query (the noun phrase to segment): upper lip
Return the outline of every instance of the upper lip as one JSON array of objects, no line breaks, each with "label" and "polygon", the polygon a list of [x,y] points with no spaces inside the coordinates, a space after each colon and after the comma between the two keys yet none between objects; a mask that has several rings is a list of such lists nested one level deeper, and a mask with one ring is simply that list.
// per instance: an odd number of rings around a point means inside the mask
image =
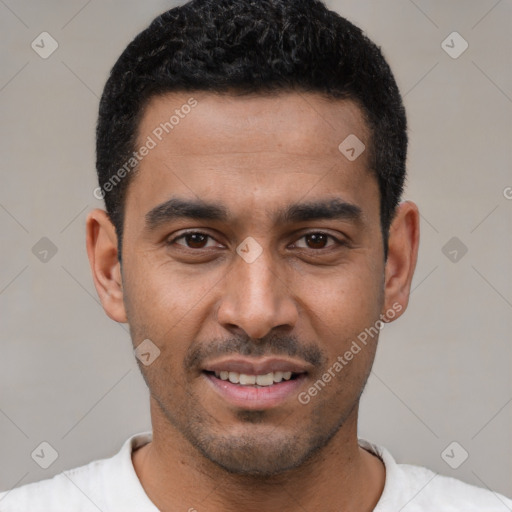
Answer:
[{"label": "upper lip", "polygon": [[270,357],[259,359],[258,360],[238,357],[230,357],[213,361],[204,365],[203,370],[205,371],[218,372],[222,371],[235,372],[250,375],[261,375],[277,371],[297,373],[305,373],[310,369],[311,365],[305,362],[282,358]]}]

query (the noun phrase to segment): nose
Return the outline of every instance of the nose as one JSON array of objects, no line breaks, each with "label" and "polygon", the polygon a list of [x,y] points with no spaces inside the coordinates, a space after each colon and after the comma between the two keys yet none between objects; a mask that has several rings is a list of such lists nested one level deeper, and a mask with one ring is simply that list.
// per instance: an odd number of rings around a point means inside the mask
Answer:
[{"label": "nose", "polygon": [[296,324],[298,317],[297,307],[292,291],[285,281],[285,275],[279,275],[278,263],[273,261],[269,250],[264,250],[256,260],[250,263],[239,257],[227,276],[223,295],[217,314],[219,323],[228,330],[242,329],[249,336],[253,339],[261,339],[274,329],[278,328],[291,330]]}]

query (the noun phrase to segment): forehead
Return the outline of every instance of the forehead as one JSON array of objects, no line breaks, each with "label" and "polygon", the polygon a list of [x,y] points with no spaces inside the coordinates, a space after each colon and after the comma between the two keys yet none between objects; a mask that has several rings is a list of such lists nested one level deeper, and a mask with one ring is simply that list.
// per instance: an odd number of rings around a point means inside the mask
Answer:
[{"label": "forehead", "polygon": [[[330,100],[314,93],[287,92],[271,95],[244,95],[214,94],[201,91],[194,93],[172,93],[151,98],[146,106],[139,128],[139,138],[152,134],[158,138],[159,134],[170,144],[174,141],[173,154],[198,155],[232,152],[236,149],[253,153],[260,151],[285,150],[298,155],[325,157],[329,155],[339,157],[338,146],[346,136],[353,134],[362,139],[367,139],[367,128],[360,109],[352,100]],[[182,144],[188,141],[192,134],[195,141],[194,146]]]},{"label": "forehead", "polygon": [[218,203],[230,202],[233,207],[244,204],[253,208],[259,206],[267,211],[278,202],[296,200],[307,195],[310,200],[340,191],[342,199],[353,201],[366,192],[375,195],[376,180],[368,172],[366,150],[356,159],[351,161],[338,148],[348,137],[356,137],[368,147],[368,130],[359,107],[350,100],[327,100],[316,94],[292,92],[263,96],[259,95],[247,96],[219,95],[201,91],[168,94],[152,98],[146,107],[139,126],[137,149],[145,145],[151,148],[141,160],[137,172],[128,190],[126,209],[128,215],[130,198],[135,199],[139,209],[149,209],[173,196],[214,200]]}]

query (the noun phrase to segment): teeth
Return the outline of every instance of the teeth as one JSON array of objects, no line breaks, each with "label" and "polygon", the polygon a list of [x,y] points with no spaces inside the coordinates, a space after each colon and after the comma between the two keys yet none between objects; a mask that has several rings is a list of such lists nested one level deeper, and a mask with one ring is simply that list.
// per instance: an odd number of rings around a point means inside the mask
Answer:
[{"label": "teeth", "polygon": [[256,376],[252,375],[240,374],[240,384],[243,385],[252,385],[256,384]]},{"label": "teeth", "polygon": [[264,386],[268,386],[273,384],[274,383],[273,374],[272,372],[264,375],[259,375],[255,378],[255,382],[257,385]]},{"label": "teeth", "polygon": [[280,372],[282,371],[271,372],[261,375],[254,375],[240,374],[236,372],[221,371],[219,372],[215,372],[215,376],[220,379],[225,381],[229,381],[234,384],[247,385],[270,386],[283,380],[290,380],[293,372]]}]

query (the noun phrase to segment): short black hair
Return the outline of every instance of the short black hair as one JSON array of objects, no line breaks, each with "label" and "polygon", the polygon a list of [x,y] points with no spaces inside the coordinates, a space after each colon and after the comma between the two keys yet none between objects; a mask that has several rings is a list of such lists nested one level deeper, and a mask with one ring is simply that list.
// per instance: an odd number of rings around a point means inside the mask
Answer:
[{"label": "short black hair", "polygon": [[[111,70],[101,98],[96,133],[97,169],[100,197],[104,197],[106,209],[118,236],[118,255],[120,262],[126,190],[137,168],[133,156],[137,141],[138,128],[146,106],[152,97],[172,92],[202,91],[231,94],[274,94],[279,92],[296,91],[319,93],[329,99],[350,99],[359,106],[371,135],[366,145],[368,165],[378,181],[380,192],[380,216],[386,256],[389,227],[402,194],[406,169],[407,135],[406,116],[400,93],[390,68],[379,48],[356,26],[335,12],[331,11],[319,0],[193,0],[161,14],[127,46]],[[127,161],[133,161],[133,172],[127,172]]]}]

